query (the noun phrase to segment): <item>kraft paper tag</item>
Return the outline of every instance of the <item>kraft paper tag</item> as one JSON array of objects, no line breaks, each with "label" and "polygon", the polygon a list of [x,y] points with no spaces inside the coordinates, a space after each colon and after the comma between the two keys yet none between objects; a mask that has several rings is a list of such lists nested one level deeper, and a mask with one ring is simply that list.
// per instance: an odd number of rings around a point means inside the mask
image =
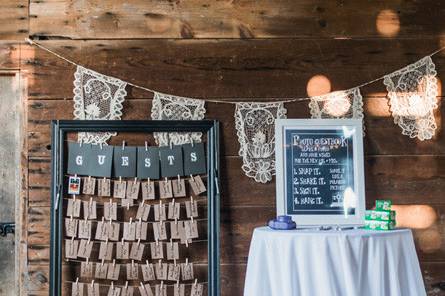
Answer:
[{"label": "kraft paper tag", "polygon": [[141,264],[141,269],[144,281],[152,281],[156,280],[153,264],[143,264],[142,266]]},{"label": "kraft paper tag", "polygon": [[146,284],[142,286],[141,285],[137,288],[139,288],[140,296],[154,296],[151,288],[150,284],[146,283],[148,284]]},{"label": "kraft paper tag", "polygon": [[191,243],[192,241],[192,239],[187,239],[186,234],[185,227],[185,223],[184,221],[180,221],[183,223],[178,223],[178,230],[180,238],[181,245],[182,244]]},{"label": "kraft paper tag", "polygon": [[134,292],[134,287],[130,286],[126,286],[128,287],[122,287],[121,294],[121,296],[133,296]]},{"label": "kraft paper tag", "polygon": [[140,203],[138,207],[137,213],[136,214],[136,218],[137,220],[142,219],[142,220],[147,222],[150,211],[150,205],[144,203]]},{"label": "kraft paper tag", "polygon": [[181,285],[174,285],[174,296],[185,296],[185,285],[183,284],[179,284]]},{"label": "kraft paper tag", "polygon": [[82,261],[81,263],[81,267],[80,276],[83,278],[91,278],[93,275],[93,263],[91,262],[86,262]]},{"label": "kraft paper tag", "polygon": [[81,200],[79,199],[73,200],[75,199],[70,199],[68,200],[67,211],[67,217],[80,217]]},{"label": "kraft paper tag", "polygon": [[119,259],[129,259],[129,243],[127,242],[119,242],[117,243],[116,244],[116,258]]},{"label": "kraft paper tag", "polygon": [[109,223],[100,221],[98,222],[97,223],[95,237],[96,240],[107,240],[108,238],[108,231],[109,229],[108,224]]},{"label": "kraft paper tag", "polygon": [[161,289],[161,285],[157,284],[159,285],[155,285],[155,296],[167,296],[167,287],[164,285],[163,284]]},{"label": "kraft paper tag", "polygon": [[111,183],[110,179],[103,178],[98,180],[98,196],[105,197],[110,197],[111,195]]},{"label": "kraft paper tag", "polygon": [[174,222],[169,222],[170,226],[170,230],[171,238],[174,239],[180,239],[181,237],[179,229],[179,225],[180,223],[183,224],[183,222],[181,221],[172,221]]},{"label": "kraft paper tag", "polygon": [[186,221],[184,221],[185,233],[185,235],[187,239],[198,238],[199,236],[198,232],[197,221],[195,220],[192,221],[190,220]]},{"label": "kraft paper tag", "polygon": [[198,209],[197,202],[193,200],[194,201],[185,201],[186,209],[186,213],[188,218],[193,217],[198,217]]},{"label": "kraft paper tag", "polygon": [[118,198],[124,199],[126,196],[126,183],[125,181],[121,181],[115,180],[114,183],[113,193],[113,197]]},{"label": "kraft paper tag", "polygon": [[78,240],[65,240],[65,256],[66,258],[75,259],[77,258],[79,242]]},{"label": "kraft paper tag", "polygon": [[78,252],[77,256],[81,258],[90,258],[93,246],[94,243],[91,241],[88,242],[88,240],[80,240],[79,249],[78,247]]},{"label": "kraft paper tag", "polygon": [[174,179],[172,182],[172,188],[173,196],[176,197],[185,197],[186,195],[185,180],[183,179]]},{"label": "kraft paper tag", "polygon": [[206,188],[202,179],[202,178],[198,175],[191,178],[189,180],[190,187],[194,195],[197,196],[201,194],[202,193],[206,192]]},{"label": "kraft paper tag", "polygon": [[127,181],[127,190],[126,194],[127,198],[132,199],[138,199],[140,185],[140,181],[136,181],[132,180],[134,181]]},{"label": "kraft paper tag", "polygon": [[180,217],[180,203],[176,202],[169,202],[168,207],[168,219],[174,220],[175,219],[179,219]]},{"label": "kraft paper tag", "polygon": [[141,183],[142,187],[142,199],[145,200],[151,200],[155,199],[155,186],[153,181],[148,182],[148,181]]},{"label": "kraft paper tag", "polygon": [[92,222],[87,220],[80,220],[79,223],[79,230],[78,237],[81,238],[87,239],[91,238],[91,236]]},{"label": "kraft paper tag", "polygon": [[138,274],[139,266],[137,263],[127,263],[126,266],[127,276],[127,280],[137,280],[139,276]]},{"label": "kraft paper tag", "polygon": [[123,198],[125,199],[121,199],[121,206],[124,207],[130,207],[134,205],[134,201],[133,199]]},{"label": "kraft paper tag", "polygon": [[156,275],[157,279],[160,280],[167,280],[168,272],[168,264],[166,263],[158,263],[155,265]]},{"label": "kraft paper tag", "polygon": [[90,177],[87,177],[83,178],[83,188],[82,193],[85,195],[93,195],[95,194],[96,180],[95,178]]},{"label": "kraft paper tag", "polygon": [[113,243],[107,242],[101,242],[100,245],[98,258],[101,260],[110,260],[112,259],[113,247]]},{"label": "kraft paper tag", "polygon": [[107,230],[108,239],[112,241],[117,241],[119,240],[120,224],[117,222],[112,222],[111,225],[108,221],[108,232]]},{"label": "kraft paper tag", "polygon": [[138,260],[138,261],[142,260],[142,258],[144,250],[144,244],[135,242],[136,243],[132,243],[130,254],[130,259]]},{"label": "kraft paper tag", "polygon": [[168,267],[168,280],[175,281],[179,281],[180,279],[180,265],[178,264],[169,264]]},{"label": "kraft paper tag", "polygon": [[116,281],[119,279],[120,269],[120,264],[109,264],[108,266],[107,279]]},{"label": "kraft paper tag", "polygon": [[154,217],[155,221],[165,221],[167,217],[166,213],[165,204],[155,204],[154,207]]},{"label": "kraft paper tag", "polygon": [[67,237],[76,237],[77,235],[78,224],[78,220],[76,219],[65,218],[65,233]]},{"label": "kraft paper tag", "polygon": [[83,201],[82,204],[83,204],[83,208],[84,218],[87,219],[97,219],[97,205],[96,201]]},{"label": "kraft paper tag", "polygon": [[84,284],[82,283],[76,283],[76,282],[72,284],[72,296],[83,296],[84,294]]},{"label": "kraft paper tag", "polygon": [[130,241],[134,241],[135,239],[136,228],[136,224],[134,222],[130,223],[131,222],[125,222],[124,224],[123,237],[125,240]]},{"label": "kraft paper tag", "polygon": [[168,181],[160,181],[159,184],[159,188],[160,198],[164,199],[168,198],[172,198],[173,196],[172,181],[170,180],[166,180]]},{"label": "kraft paper tag", "polygon": [[78,195],[80,194],[81,178],[79,177],[71,176],[69,177],[68,186],[68,194],[73,195]]},{"label": "kraft paper tag", "polygon": [[166,240],[167,238],[166,223],[164,222],[156,222],[151,225],[153,225],[154,239],[157,240]]},{"label": "kraft paper tag", "polygon": [[102,279],[106,279],[107,275],[108,265],[107,263],[101,264],[103,263],[96,263],[95,274],[95,278]]},{"label": "kraft paper tag", "polygon": [[153,259],[163,259],[163,244],[158,242],[159,243],[153,242],[150,243],[151,257]]},{"label": "kraft paper tag", "polygon": [[203,294],[203,285],[201,284],[193,284],[191,290],[191,296],[202,296]]},{"label": "kraft paper tag", "polygon": [[110,286],[108,291],[107,296],[118,296],[122,295],[119,293],[121,293],[121,289],[120,287]]},{"label": "kraft paper tag", "polygon": [[167,251],[167,260],[170,260],[179,259],[179,244],[176,242],[169,242],[166,247]]},{"label": "kraft paper tag", "polygon": [[93,284],[87,284],[87,295],[90,296],[100,296],[100,293],[99,284],[95,283]]},{"label": "kraft paper tag", "polygon": [[182,280],[192,280],[194,279],[193,264],[194,263],[182,263],[181,266]]},{"label": "kraft paper tag", "polygon": [[117,203],[113,202],[105,202],[104,205],[104,216],[105,220],[117,220]]},{"label": "kraft paper tag", "polygon": [[136,230],[135,239],[146,240],[147,238],[147,223],[143,222],[136,222]]}]

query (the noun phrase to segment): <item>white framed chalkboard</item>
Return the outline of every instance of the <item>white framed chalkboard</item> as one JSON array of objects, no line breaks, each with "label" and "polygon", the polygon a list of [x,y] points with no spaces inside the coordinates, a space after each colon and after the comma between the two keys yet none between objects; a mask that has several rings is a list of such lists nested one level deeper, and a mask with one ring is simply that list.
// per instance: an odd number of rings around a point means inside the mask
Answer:
[{"label": "white framed chalkboard", "polygon": [[277,215],[291,215],[298,226],[326,226],[330,225],[351,226],[364,224],[365,202],[363,146],[363,129],[361,120],[351,119],[277,119],[275,122],[276,152],[276,189]]}]

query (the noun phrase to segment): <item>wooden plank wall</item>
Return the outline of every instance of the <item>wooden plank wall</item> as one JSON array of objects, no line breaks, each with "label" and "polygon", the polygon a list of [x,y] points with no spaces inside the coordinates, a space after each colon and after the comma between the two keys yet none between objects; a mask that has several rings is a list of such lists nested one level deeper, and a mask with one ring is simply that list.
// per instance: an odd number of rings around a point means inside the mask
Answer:
[{"label": "wooden plank wall", "polygon": [[[202,98],[280,98],[306,95],[309,80],[318,74],[329,78],[331,91],[348,88],[390,72],[418,59],[444,45],[442,34],[445,3],[431,0],[417,1],[382,0],[330,1],[315,0],[287,1],[262,0],[258,1],[161,1],[133,0],[129,1],[31,0],[25,21],[11,13],[0,21],[0,39],[7,40],[0,43],[0,68],[19,68],[27,75],[28,89],[27,204],[29,208],[25,223],[28,229],[26,241],[28,248],[27,292],[31,295],[46,295],[48,290],[49,254],[50,119],[72,119],[72,84],[74,69],[71,65],[35,47],[20,43],[25,31],[48,47],[92,69],[167,93]],[[365,99],[366,190],[369,207],[376,198],[391,198],[397,204],[407,206],[398,208],[402,224],[414,227],[417,250],[429,295],[442,295],[437,283],[445,281],[445,143],[443,127],[444,100],[440,92],[436,116],[438,131],[433,140],[422,142],[403,136],[390,115],[384,86],[379,82],[361,89]],[[275,184],[257,184],[242,174],[233,118],[234,107],[230,105],[209,103],[207,107],[207,117],[222,121],[222,279],[223,295],[242,295],[244,276],[252,230],[273,216],[275,209]],[[147,119],[150,115],[152,94],[129,88],[129,95],[124,105],[124,119]],[[287,104],[289,118],[309,118],[307,102]],[[440,82],[445,79],[445,54],[434,55]],[[15,7],[16,1],[8,1],[5,7]],[[119,143],[125,135],[119,135],[112,140]]]}]

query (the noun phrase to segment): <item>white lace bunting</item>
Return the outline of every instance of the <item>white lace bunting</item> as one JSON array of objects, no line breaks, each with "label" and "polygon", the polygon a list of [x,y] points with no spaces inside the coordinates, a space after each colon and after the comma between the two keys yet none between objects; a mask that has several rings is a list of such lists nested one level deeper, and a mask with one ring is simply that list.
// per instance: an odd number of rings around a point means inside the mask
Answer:
[{"label": "white lace bunting", "polygon": [[286,118],[286,110],[281,102],[277,103],[267,103],[244,102],[240,103],[236,103],[235,116],[235,120],[238,139],[240,146],[239,154],[243,159],[242,169],[248,177],[254,178],[256,182],[265,183],[272,180],[272,175],[275,175],[275,130],[274,121],[278,118]]},{"label": "white lace bunting", "polygon": [[[153,120],[199,120],[204,118],[206,112],[204,100],[200,100],[189,98],[176,96],[155,92],[154,94],[151,112],[151,116]],[[175,132],[171,133],[154,133],[154,136],[157,142],[160,146],[166,146],[171,143],[177,145],[193,142],[200,142],[202,134],[197,132],[191,133],[182,133]]]},{"label": "white lace bunting", "polygon": [[[122,104],[127,93],[125,89],[127,83],[118,79],[100,74],[92,70],[77,65],[74,83],[74,118],[81,120],[117,120],[121,119],[122,113]],[[88,132],[80,132],[78,135],[78,140],[87,143],[99,144],[100,143],[105,144],[108,139],[117,133],[103,132],[92,133]]]},{"label": "white lace bunting", "polygon": [[359,88],[354,88],[348,90],[331,92],[325,95],[312,97],[310,99],[309,105],[311,117],[320,119],[325,118],[344,118],[363,119],[363,100]]},{"label": "white lace bunting", "polygon": [[385,76],[384,81],[387,89],[390,102],[390,109],[394,118],[394,122],[402,128],[402,134],[413,138],[417,137],[421,141],[433,138],[437,126],[435,120],[433,111],[437,106],[437,96],[438,92],[435,66],[430,56],[428,56],[418,61],[390,74]]}]

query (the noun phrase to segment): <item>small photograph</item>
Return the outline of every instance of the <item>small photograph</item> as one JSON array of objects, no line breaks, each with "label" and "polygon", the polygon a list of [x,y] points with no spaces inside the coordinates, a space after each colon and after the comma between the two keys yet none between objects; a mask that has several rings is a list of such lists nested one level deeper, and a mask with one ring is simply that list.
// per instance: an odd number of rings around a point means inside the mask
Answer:
[{"label": "small photograph", "polygon": [[81,178],[79,177],[70,176],[69,179],[68,190],[68,194],[73,194],[77,195],[80,194],[80,190]]}]

